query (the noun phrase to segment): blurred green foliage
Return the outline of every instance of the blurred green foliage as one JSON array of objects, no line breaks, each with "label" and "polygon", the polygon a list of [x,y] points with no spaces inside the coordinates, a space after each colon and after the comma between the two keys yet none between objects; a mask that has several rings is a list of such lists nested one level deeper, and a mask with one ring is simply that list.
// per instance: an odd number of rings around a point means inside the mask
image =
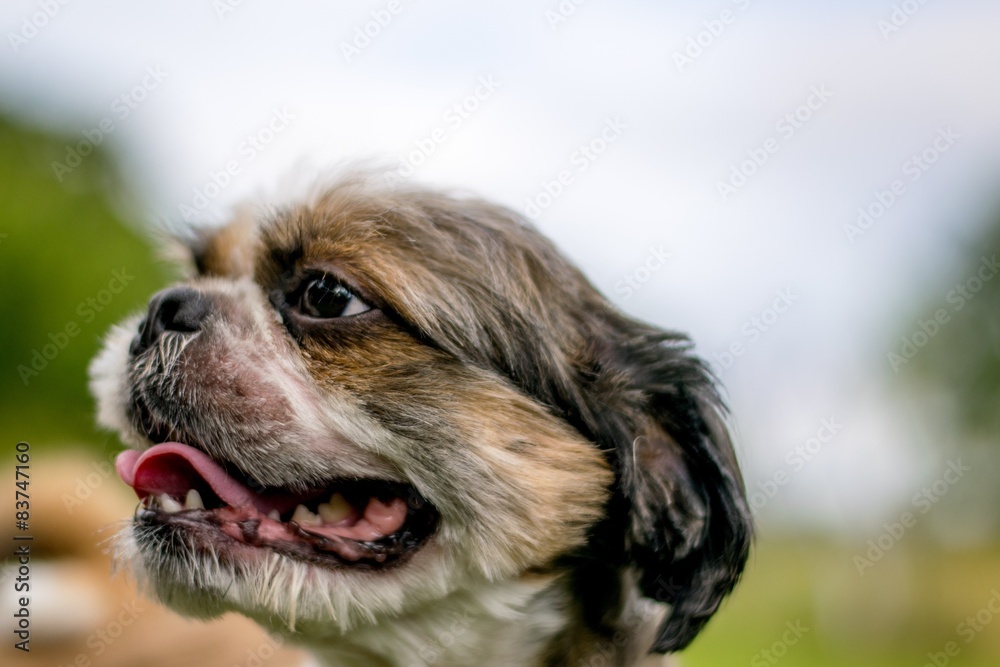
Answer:
[{"label": "blurred green foliage", "polygon": [[996,263],[1000,258],[1000,211],[979,238],[964,249],[965,260],[954,282],[944,286],[938,299],[924,307],[929,317],[938,309],[945,308],[950,314],[950,319],[940,327],[926,347],[914,356],[912,366],[915,377],[939,386],[951,396],[958,428],[968,437],[1000,445],[1000,310],[1000,274]]},{"label": "blurred green foliage", "polygon": [[945,542],[970,544],[990,542],[1000,537],[1000,486],[996,482],[1000,473],[1000,301],[1000,208],[995,211],[978,232],[958,246],[962,260],[936,288],[929,290],[918,305],[916,316],[901,324],[892,348],[898,353],[895,383],[924,434],[941,458],[960,460],[976,472],[955,489],[936,511],[933,519],[938,536]]},{"label": "blurred green foliage", "polygon": [[[28,130],[0,117],[0,348],[4,352],[0,371],[0,441],[10,444],[25,439],[37,448],[70,443],[89,443],[97,447],[111,439],[107,434],[99,434],[94,425],[94,406],[87,389],[87,366],[111,324],[143,306],[151,293],[164,284],[170,274],[166,266],[156,261],[147,238],[125,224],[110,204],[121,191],[109,158],[98,151],[83,158],[79,165],[59,183],[50,163],[64,160],[69,139]],[[111,283],[116,271],[132,277],[116,295],[108,287],[119,288],[119,282]]]}]

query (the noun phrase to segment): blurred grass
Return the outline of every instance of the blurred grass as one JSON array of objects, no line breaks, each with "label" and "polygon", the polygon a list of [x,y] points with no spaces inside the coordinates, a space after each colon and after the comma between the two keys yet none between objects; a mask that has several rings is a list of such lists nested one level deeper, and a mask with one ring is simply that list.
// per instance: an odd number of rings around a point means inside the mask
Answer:
[{"label": "blurred grass", "polygon": [[[112,209],[113,193],[120,192],[110,161],[99,150],[87,156],[60,184],[54,173],[51,162],[66,160],[66,145],[81,140],[44,134],[19,127],[0,117],[0,347],[3,351],[3,363],[0,367],[0,441],[12,445],[21,439],[49,449],[65,442],[90,443],[109,441],[107,436],[98,436],[93,424],[93,405],[86,389],[86,368],[111,324],[144,305],[149,295],[167,281],[168,271],[153,258],[149,243]],[[121,292],[108,301],[106,291],[115,271],[123,269],[134,277]],[[71,338],[60,335],[73,322],[80,332]],[[47,344],[51,359],[39,358]],[[86,299],[106,299],[94,307]]]},{"label": "blurred grass", "polygon": [[[765,535],[759,540],[742,584],[689,650],[682,654],[682,667],[711,667],[779,664],[789,667],[921,667],[928,662],[928,653],[942,652],[946,643],[954,640],[962,651],[947,664],[971,667],[996,667],[1000,662],[1000,617],[985,626],[969,643],[955,628],[985,608],[995,589],[1000,591],[1000,547],[949,552],[908,534],[860,577],[852,559],[867,550],[862,539],[856,544],[819,538]],[[787,623],[799,621],[810,630],[779,659],[771,662],[760,652],[781,641]]]}]

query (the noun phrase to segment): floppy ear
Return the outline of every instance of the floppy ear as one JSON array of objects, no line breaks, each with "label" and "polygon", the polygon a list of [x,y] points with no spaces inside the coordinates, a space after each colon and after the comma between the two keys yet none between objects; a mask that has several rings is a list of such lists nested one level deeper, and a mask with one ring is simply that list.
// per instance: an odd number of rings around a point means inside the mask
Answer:
[{"label": "floppy ear", "polygon": [[[752,522],[739,469],[724,421],[724,408],[711,374],[702,362],[689,353],[690,344],[682,335],[664,332],[623,317],[616,323],[628,331],[610,351],[609,368],[624,387],[625,404],[621,422],[612,418],[604,423],[619,434],[616,440],[618,489],[625,511],[625,561],[637,569],[639,590],[643,596],[672,605],[660,629],[653,650],[659,652],[675,651],[688,646],[738,581],[747,559],[752,535]],[[622,427],[634,434],[630,439]]]}]

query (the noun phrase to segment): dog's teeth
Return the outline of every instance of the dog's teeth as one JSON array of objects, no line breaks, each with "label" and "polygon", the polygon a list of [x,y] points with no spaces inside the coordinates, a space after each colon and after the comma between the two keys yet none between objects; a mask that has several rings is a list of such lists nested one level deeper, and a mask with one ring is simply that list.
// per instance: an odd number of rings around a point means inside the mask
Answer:
[{"label": "dog's teeth", "polygon": [[186,496],[184,506],[185,509],[206,509],[200,494],[196,489],[190,489]]},{"label": "dog's teeth", "polygon": [[299,504],[296,508],[291,520],[300,525],[319,525],[321,522],[321,518],[309,510],[303,505]]},{"label": "dog's teeth", "polygon": [[328,523],[337,523],[347,518],[352,512],[352,508],[341,493],[334,493],[328,502],[318,506],[318,513],[322,520]]},{"label": "dog's teeth", "polygon": [[275,509],[273,509],[267,513],[267,517],[272,520],[280,522],[281,521],[279,512]]},{"label": "dog's teeth", "polygon": [[158,499],[162,509],[165,513],[172,514],[180,511],[184,508],[180,503],[167,494],[161,494]]}]

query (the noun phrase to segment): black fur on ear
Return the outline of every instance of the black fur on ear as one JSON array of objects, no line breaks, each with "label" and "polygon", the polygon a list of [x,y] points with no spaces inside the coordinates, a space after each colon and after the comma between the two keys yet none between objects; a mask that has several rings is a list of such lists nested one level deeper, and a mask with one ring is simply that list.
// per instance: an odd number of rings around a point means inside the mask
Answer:
[{"label": "black fur on ear", "polygon": [[670,604],[670,611],[659,630],[653,651],[665,653],[682,649],[691,642],[737,583],[748,557],[753,529],[743,483],[725,422],[725,409],[712,374],[701,360],[691,354],[687,337],[643,324],[614,311],[604,311],[592,358],[596,361],[590,372],[590,418],[597,443],[614,447],[613,458],[618,482],[606,525],[597,527],[594,534],[605,550],[609,539],[618,542],[622,567],[635,569],[642,596]]}]

